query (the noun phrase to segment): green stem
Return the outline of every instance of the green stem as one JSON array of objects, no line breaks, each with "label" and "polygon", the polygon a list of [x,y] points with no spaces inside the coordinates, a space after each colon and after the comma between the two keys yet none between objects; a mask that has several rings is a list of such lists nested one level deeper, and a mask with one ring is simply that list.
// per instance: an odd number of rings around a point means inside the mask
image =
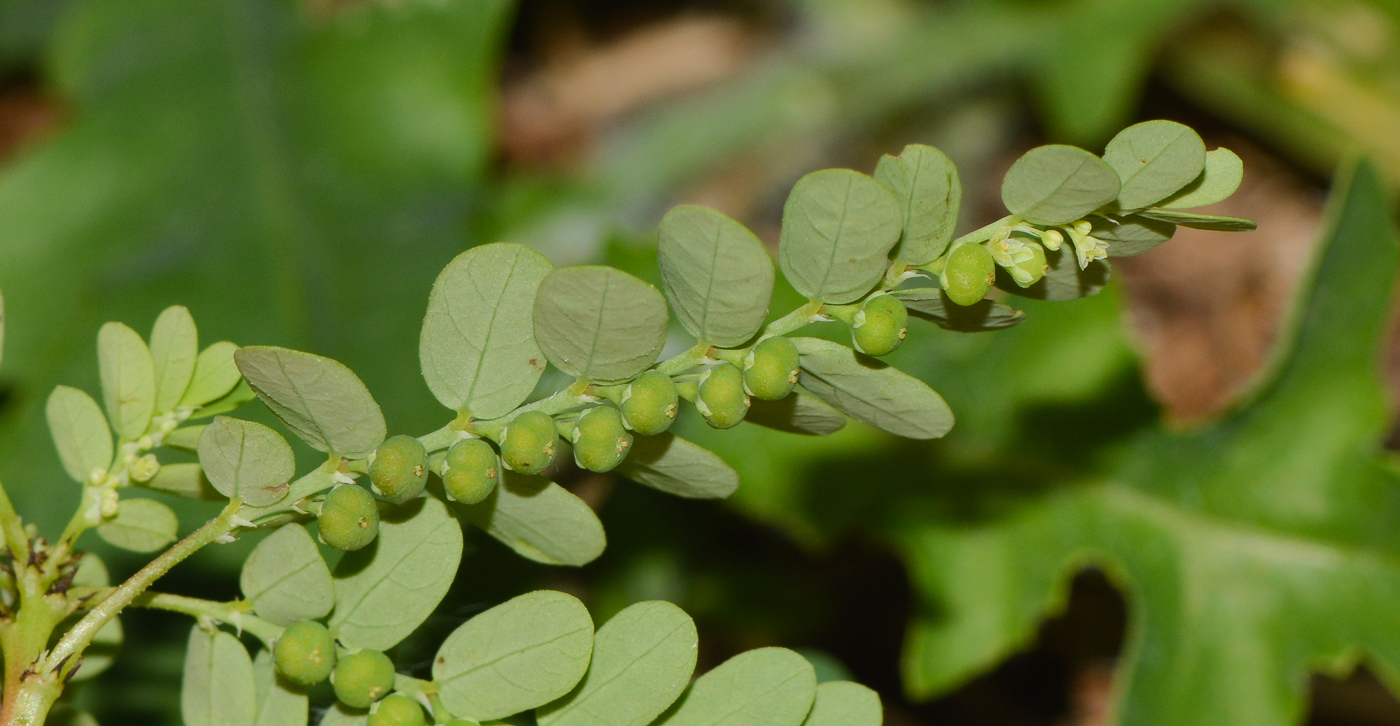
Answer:
[{"label": "green stem", "polygon": [[819,320],[823,305],[820,301],[812,301],[807,304],[772,322],[765,326],[760,337],[769,337],[783,335],[797,330]]},{"label": "green stem", "polygon": [[997,230],[1002,227],[1019,223],[1019,218],[1015,215],[1008,215],[974,231],[955,239],[949,247],[949,251],[963,244],[975,244],[990,240]]},{"label": "green stem", "polygon": [[13,506],[4,487],[0,483],[0,530],[13,555],[17,568],[27,562],[29,554],[29,541],[21,520]]},{"label": "green stem", "polygon": [[248,632],[269,646],[283,633],[283,627],[247,612],[237,603],[219,602],[165,593],[157,593],[146,591],[131,602],[130,607],[153,609],[183,614],[193,617],[206,617]]}]

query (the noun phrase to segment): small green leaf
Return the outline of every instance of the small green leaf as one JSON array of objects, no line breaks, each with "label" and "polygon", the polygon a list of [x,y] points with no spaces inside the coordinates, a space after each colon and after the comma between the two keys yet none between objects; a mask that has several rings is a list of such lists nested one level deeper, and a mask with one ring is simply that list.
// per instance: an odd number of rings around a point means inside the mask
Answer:
[{"label": "small green leaf", "polygon": [[100,329],[98,339],[98,349],[101,380],[106,410],[113,429],[125,440],[136,440],[144,434],[153,415],[155,398],[154,365],[150,350],[139,334],[121,323],[109,322]]},{"label": "small green leaf", "polygon": [[366,726],[368,719],[367,711],[350,708],[338,702],[334,702],[325,712],[318,726]]},{"label": "small green leaf", "polygon": [[656,722],[656,726],[800,726],[810,711],[816,695],[816,676],[812,665],[800,655],[790,650],[770,647],[749,651],[734,657],[697,679],[672,711]]},{"label": "small green leaf", "polygon": [[210,633],[197,626],[192,629],[188,642],[182,681],[181,709],[185,726],[254,726],[257,707],[257,693],[252,661],[243,646],[235,636],[221,630]]},{"label": "small green leaf", "polygon": [[230,342],[222,341],[213,344],[202,351],[198,356],[190,384],[179,402],[179,406],[194,407],[203,406],[228,394],[242,377],[233,358],[239,347]]},{"label": "small green leaf", "polygon": [[922,265],[932,261],[944,253],[953,237],[961,202],[962,188],[956,167],[948,157],[936,148],[920,144],[910,144],[896,157],[885,154],[878,163],[874,177],[892,191],[901,208],[903,221],[902,237],[894,252],[894,261],[901,264]]},{"label": "small green leaf", "polygon": [[351,647],[386,650],[405,638],[425,620],[439,603],[456,576],[461,557],[463,541],[460,526],[441,502],[433,498],[419,498],[382,515],[377,540],[372,545],[345,555],[334,569],[335,611],[328,625],[338,632],[341,642]]},{"label": "small green leaf", "polygon": [[934,439],[944,435],[954,426],[953,414],[941,396],[921,381],[877,360],[857,353],[848,347],[821,339],[793,337],[801,356],[801,384],[813,394],[855,419],[897,435],[918,439]]},{"label": "small green leaf", "polygon": [[1086,268],[1080,269],[1074,250],[1067,240],[1060,250],[1046,250],[1046,257],[1048,268],[1043,278],[1033,285],[1023,288],[1018,285],[1002,270],[998,268],[996,287],[1017,296],[1041,300],[1056,301],[1072,300],[1097,294],[1107,283],[1111,274],[1111,267],[1104,259],[1091,260]]},{"label": "small green leaf", "polygon": [[335,604],[335,594],[330,573],[316,544],[303,526],[296,522],[283,526],[261,541],[249,555],[242,568],[239,588],[259,616],[283,626],[301,620],[319,619],[330,613]]},{"label": "small green leaf", "polygon": [[754,424],[791,433],[821,436],[832,434],[845,426],[847,420],[846,416],[814,396],[797,389],[790,395],[778,401],[766,401],[754,399],[745,420]]},{"label": "small green leaf", "polygon": [[547,479],[505,471],[501,482],[487,499],[475,505],[458,505],[467,520],[527,559],[553,565],[581,566],[596,559],[606,547],[606,536],[596,514],[578,497]]},{"label": "small green leaf", "polygon": [[846,169],[827,169],[810,173],[800,179],[793,188],[784,206],[779,252],[779,262],[785,276],[797,291],[808,298],[834,304],[850,303],[865,295],[883,276],[888,265],[887,255],[899,240],[903,221],[899,203],[886,187],[868,176]]},{"label": "small green leaf", "polygon": [[204,429],[198,447],[199,460],[204,472],[215,489],[228,497],[238,497],[250,506],[259,507],[272,505],[286,497],[291,479],[295,474],[295,458],[290,446],[276,431],[259,423],[220,416]]},{"label": "small green leaf", "polygon": [[1135,255],[1154,248],[1171,239],[1175,232],[1177,225],[1137,215],[1127,215],[1120,218],[1116,217],[1112,219],[1100,218],[1093,219],[1093,229],[1090,235],[1106,242],[1109,257],[1125,257]]},{"label": "small green leaf", "polygon": [[161,414],[173,411],[182,399],[192,380],[199,355],[197,329],[190,312],[184,306],[173,306],[163,311],[156,321],[151,334],[150,350],[154,365],[155,413]]},{"label": "small green leaf", "polygon": [[438,276],[431,294],[421,332],[419,353],[423,376],[435,397],[449,408],[487,419],[505,415],[525,401],[547,366],[535,340],[533,314],[537,289],[554,267],[543,255],[519,244],[495,243],[473,248],[454,258]]},{"label": "small green leaf", "polygon": [[309,720],[309,707],[308,698],[304,689],[298,689],[277,674],[271,652],[267,649],[261,649],[253,660],[253,664],[257,701],[257,713],[255,726],[306,726]]},{"label": "small green leaf", "polygon": [[205,475],[201,466],[195,463],[163,464],[153,479],[145,484],[146,487],[187,498],[208,501],[219,501],[225,499],[224,495],[214,488]]},{"label": "small green leaf", "polygon": [[1205,169],[1197,179],[1175,194],[1161,202],[1156,206],[1175,209],[1192,208],[1218,203],[1230,197],[1239,187],[1243,179],[1244,169],[1242,160],[1230,150],[1221,147],[1206,153]]},{"label": "small green leaf", "polygon": [[817,688],[814,704],[803,726],[881,726],[883,719],[883,710],[878,694],[866,686],[846,681],[835,681],[821,684]]},{"label": "small green leaf", "polygon": [[196,454],[199,441],[206,426],[202,425],[181,427],[172,432],[164,438],[162,445],[167,447]]},{"label": "small green leaf", "polygon": [[600,715],[606,715],[608,726],[646,726],[667,709],[685,690],[697,663],[698,636],[693,620],[680,608],[668,602],[650,601],[635,604],[621,611],[596,632],[590,666],[583,680],[571,694],[540,709],[537,715],[540,726],[596,726]]},{"label": "small green leaf", "polygon": [[571,691],[588,670],[595,629],[586,607],[577,599],[562,592],[540,591],[522,595],[477,615],[450,634],[437,653],[432,670],[433,680],[440,688],[443,705],[455,716],[479,720],[502,718],[547,704]]},{"label": "small green leaf", "polygon": [[175,541],[178,530],[178,518],[168,506],[151,499],[122,499],[119,503],[118,513],[115,518],[99,526],[96,531],[106,541],[115,546],[135,552],[154,552]]},{"label": "small green leaf", "polygon": [[717,455],[691,442],[668,433],[653,436],[637,436],[627,459],[618,468],[619,473],[644,485],[680,497],[696,499],[723,499],[732,494],[739,486],[739,475]]},{"label": "small green leaf", "polygon": [[1107,144],[1103,158],[1119,175],[1122,186],[1117,198],[1120,209],[1140,209],[1158,202],[1181,190],[1202,174],[1206,161],[1206,149],[1197,132],[1182,124],[1166,120],[1153,120],[1132,125],[1121,131]]},{"label": "small green leaf", "polygon": [[234,410],[257,398],[256,394],[246,381],[240,378],[234,387],[226,394],[200,407],[194,411],[188,420],[198,420],[208,418]]},{"label": "small green leaf", "polygon": [[657,257],[666,297],[681,325],[698,339],[725,348],[736,347],[751,339],[762,325],[767,314],[774,283],[774,263],[760,240],[744,226],[718,211],[700,206],[684,205],[673,208],[660,223]]},{"label": "small green leaf", "polygon": [[1032,149],[1014,163],[1003,180],[1002,200],[1009,211],[1033,223],[1044,225],[1059,225],[1071,223],[1110,203],[1118,196],[1121,184],[1117,172],[1100,158],[1082,149],[1065,145],[1047,145]]},{"label": "small green leaf", "polygon": [[1253,220],[1224,216],[1204,215],[1172,210],[1160,209],[1150,209],[1140,212],[1142,216],[1179,225],[1197,229],[1228,232],[1251,231],[1257,229],[1257,224]]},{"label": "small green leaf", "polygon": [[379,407],[361,380],[347,366],[328,358],[283,348],[259,346],[240,348],[234,356],[238,368],[251,387],[270,409],[308,444],[321,451],[355,457],[363,457],[373,452],[386,436],[386,425]]},{"label": "small green leaf", "polygon": [[597,266],[579,266],[554,270],[541,285],[533,315],[536,338],[549,361],[566,374],[590,381],[607,384],[629,380],[648,368],[656,359],[664,345],[669,316],[665,300],[654,287],[631,275],[609,267]]},{"label": "small green leaf", "polygon": [[981,332],[999,330],[1020,324],[1025,318],[1025,312],[987,298],[970,306],[954,305],[942,290],[934,287],[920,287],[894,290],[891,294],[904,303],[911,314],[934,323],[945,329],[961,332]]},{"label": "small green leaf", "polygon": [[96,468],[106,470],[112,463],[114,452],[111,432],[98,404],[86,392],[65,386],[57,386],[51,394],[46,404],[46,416],[51,433],[66,473],[77,482],[86,482]]}]

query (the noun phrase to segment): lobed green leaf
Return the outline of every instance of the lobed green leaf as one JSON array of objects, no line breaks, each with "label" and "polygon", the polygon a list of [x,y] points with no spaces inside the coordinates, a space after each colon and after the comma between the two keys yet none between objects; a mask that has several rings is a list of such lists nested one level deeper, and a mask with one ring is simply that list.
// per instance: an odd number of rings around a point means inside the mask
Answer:
[{"label": "lobed green leaf", "polygon": [[240,348],[234,357],[239,370],[250,386],[271,410],[309,445],[324,452],[362,458],[373,452],[386,436],[386,425],[379,407],[361,380],[346,366],[329,358],[283,348],[259,346]]},{"label": "lobed green leaf", "polygon": [[303,526],[296,522],[281,527],[262,540],[249,555],[241,569],[240,590],[258,615],[277,624],[285,626],[297,621],[319,619],[330,613],[337,600],[330,572],[316,544]]},{"label": "lobed green leaf", "polygon": [[150,339],[150,350],[154,367],[154,413],[159,414],[168,413],[178,406],[192,381],[199,354],[197,329],[189,310],[182,306],[172,306],[161,313],[154,325]]},{"label": "lobed green leaf", "polygon": [[696,499],[724,499],[739,487],[739,476],[731,467],[715,454],[691,442],[668,433],[654,436],[639,436],[635,438],[631,452],[617,470],[625,476],[646,486],[680,497]]},{"label": "lobed green leaf", "polygon": [[606,535],[595,513],[578,497],[548,479],[503,471],[504,477],[489,497],[475,505],[458,505],[459,510],[468,521],[527,559],[553,565],[581,566],[596,559],[606,547]]},{"label": "lobed green leaf", "polygon": [[65,386],[57,386],[51,394],[46,405],[46,419],[66,474],[79,483],[86,482],[95,469],[106,470],[113,462],[114,450],[111,432],[98,404],[86,392]]},{"label": "lobed green leaf", "polygon": [[954,416],[942,397],[921,381],[877,360],[861,354],[845,346],[821,339],[800,337],[793,339],[801,355],[800,383],[814,395],[855,419],[897,435],[918,439],[940,438],[953,427]]},{"label": "lobed green leaf", "polygon": [[671,209],[660,222],[657,258],[666,298],[681,325],[698,339],[725,348],[740,346],[756,334],[767,316],[774,283],[774,263],[760,240],[744,226],[718,211],[701,206],[683,205]]},{"label": "lobed green leaf", "polygon": [[214,488],[227,497],[238,497],[252,507],[269,506],[282,500],[287,494],[290,482],[295,473],[295,459],[289,444],[276,431],[259,423],[219,416],[204,429],[198,445],[199,460],[205,474]]},{"label": "lobed green leaf", "polygon": [[228,394],[242,379],[234,358],[239,347],[230,342],[220,341],[209,346],[198,354],[191,380],[179,403],[180,406],[197,407],[203,406]]},{"label": "lobed green leaf", "polygon": [[880,699],[876,692],[861,684],[845,681],[833,681],[818,685],[813,706],[803,726],[881,726],[883,719],[883,711]]},{"label": "lobed green leaf", "polygon": [[192,630],[188,641],[183,674],[181,697],[181,709],[185,726],[254,726],[257,709],[257,692],[252,662],[247,652],[236,637],[219,629],[210,633],[197,625]]},{"label": "lobed green leaf", "polygon": [[874,177],[892,191],[901,208],[903,223],[902,235],[892,257],[896,263],[911,265],[927,264],[943,254],[953,238],[961,203],[962,187],[956,167],[948,157],[935,147],[919,144],[910,144],[905,147],[899,156],[884,155],[878,163]]},{"label": "lobed green leaf", "polygon": [[135,552],[155,552],[175,541],[178,530],[178,518],[168,506],[152,499],[136,498],[132,499],[120,499],[117,517],[97,527],[97,532],[106,541],[115,546]]},{"label": "lobed green leaf", "polygon": [[800,726],[812,708],[816,693],[816,676],[812,665],[800,655],[790,650],[769,647],[753,650],[737,655],[696,680],[675,707],[665,716],[656,722],[656,726]]},{"label": "lobed green leaf", "polygon": [[793,188],[784,206],[779,252],[779,262],[785,276],[797,291],[807,298],[833,304],[849,304],[865,295],[883,277],[888,265],[887,255],[899,240],[902,226],[900,205],[891,192],[872,178],[849,169],[827,169],[810,173],[800,179]]},{"label": "lobed green leaf", "polygon": [[154,367],[150,349],[138,333],[121,323],[109,322],[100,329],[98,339],[99,366],[106,410],[113,429],[123,440],[135,441],[145,433],[154,412],[155,394]]},{"label": "lobed green leaf", "polygon": [[595,632],[587,608],[575,597],[561,592],[539,591],[522,595],[477,615],[447,637],[433,661],[432,674],[444,706],[456,716],[479,720],[502,718],[550,703],[571,691],[588,670]]},{"label": "lobed green leaf", "polygon": [[782,400],[776,401],[753,400],[745,421],[761,426],[790,433],[820,436],[830,435],[844,427],[847,421],[845,415],[817,398],[799,389]]},{"label": "lobed green leaf", "polygon": [[1117,198],[1119,208],[1127,210],[1145,208],[1162,200],[1181,190],[1200,176],[1206,164],[1206,148],[1199,135],[1188,126],[1168,120],[1153,120],[1132,125],[1121,131],[1107,144],[1103,158],[1119,175],[1122,185]]},{"label": "lobed green leaf", "polygon": [[545,369],[545,359],[535,340],[533,313],[538,287],[554,266],[540,253],[518,244],[494,243],[473,248],[457,256],[442,270],[433,287],[421,332],[419,351],[423,377],[436,398],[449,408],[486,419],[504,416],[526,400]]},{"label": "lobed green leaf", "polygon": [[1121,183],[1117,172],[1100,158],[1082,149],[1065,145],[1047,145],[1032,149],[1014,163],[1003,179],[1002,198],[1008,211],[1028,221],[1043,225],[1061,225],[1071,223],[1112,202],[1119,194]]},{"label": "lobed green leaf", "polygon": [[958,305],[952,302],[941,289],[933,287],[895,289],[891,294],[904,303],[911,314],[934,323],[945,329],[961,332],[983,332],[1004,329],[1020,324],[1026,317],[1024,312],[990,299],[985,299],[969,306]]},{"label": "lobed green leaf", "polygon": [[631,379],[645,370],[654,362],[664,346],[669,317],[665,299],[654,287],[633,276],[613,268],[601,266],[578,266],[555,270],[541,284],[533,314],[536,338],[549,361],[568,375],[603,384],[619,383]]},{"label": "lobed green leaf", "polygon": [[1244,168],[1242,160],[1230,150],[1221,147],[1206,153],[1205,167],[1200,176],[1181,190],[1156,206],[1165,208],[1178,209],[1199,207],[1217,203],[1230,197],[1238,188],[1243,180]]}]

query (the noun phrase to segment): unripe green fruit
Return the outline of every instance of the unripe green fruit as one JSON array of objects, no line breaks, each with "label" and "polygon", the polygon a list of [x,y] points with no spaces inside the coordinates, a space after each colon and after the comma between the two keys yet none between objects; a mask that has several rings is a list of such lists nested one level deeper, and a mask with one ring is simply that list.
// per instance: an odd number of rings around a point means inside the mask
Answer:
[{"label": "unripe green fruit", "polygon": [[630,383],[624,392],[621,405],[621,413],[626,426],[637,433],[644,435],[655,435],[665,432],[676,419],[679,399],[675,384],[669,376],[659,371],[653,370],[644,373]]},{"label": "unripe green fruit", "polygon": [[699,383],[699,394],[696,400],[696,406],[710,426],[723,429],[734,427],[744,419],[751,404],[750,397],[744,392],[744,378],[742,372],[730,363],[722,362],[706,371],[702,376]]},{"label": "unripe green fruit", "polygon": [[367,726],[425,726],[425,715],[420,705],[412,698],[397,693],[389,696],[380,701],[368,718]]},{"label": "unripe green fruit", "polygon": [[522,474],[531,475],[540,473],[553,463],[557,452],[557,430],[554,420],[548,415],[538,411],[528,411],[518,416],[507,425],[501,444],[501,458],[508,469]]},{"label": "unripe green fruit", "polygon": [[426,448],[418,439],[403,434],[388,439],[379,446],[369,467],[370,480],[376,492],[392,503],[401,504],[419,495],[427,484],[428,468],[428,458]]},{"label": "unripe green fruit", "polygon": [[1025,260],[1016,263],[1015,266],[1026,275],[1029,275],[1029,281],[1023,283],[1019,278],[1015,281],[1022,287],[1029,287],[1043,278],[1048,268],[1045,251],[1041,245],[1033,242],[1028,242],[1023,246],[1031,252],[1031,257]]},{"label": "unripe green fruit", "polygon": [[377,536],[379,524],[379,511],[373,496],[362,487],[347,484],[336,487],[324,500],[318,519],[318,528],[321,540],[333,548],[345,551],[358,550],[370,544]]},{"label": "unripe green fruit", "polygon": [[341,658],[334,668],[332,680],[335,694],[339,701],[354,708],[368,708],[376,701],[388,694],[393,688],[395,677],[395,669],[389,658],[383,652],[372,650],[361,650]]},{"label": "unripe green fruit", "polygon": [[857,313],[852,329],[853,342],[858,350],[871,356],[883,356],[897,349],[906,337],[908,313],[903,303],[890,295],[878,295],[867,300],[861,311]]},{"label": "unripe green fruit", "polygon": [[481,439],[464,439],[453,444],[446,454],[442,478],[447,495],[453,500],[466,504],[477,504],[489,496],[500,480],[500,464],[498,456],[490,444]]},{"label": "unripe green fruit", "polygon": [[276,669],[281,675],[298,684],[306,686],[317,684],[328,678],[336,664],[336,651],[334,639],[325,626],[313,621],[299,621],[289,626],[276,641],[273,652]]},{"label": "unripe green fruit", "polygon": [[575,461],[580,468],[596,472],[610,471],[625,460],[634,440],[624,426],[619,410],[606,406],[598,406],[587,410],[579,417],[572,438]]},{"label": "unripe green fruit", "polygon": [[787,337],[769,337],[758,343],[745,359],[745,367],[743,373],[745,390],[761,400],[776,401],[790,395],[798,380],[799,353],[795,345]]},{"label": "unripe green fruit", "polygon": [[957,304],[965,306],[973,305],[983,299],[995,280],[995,263],[990,253],[981,244],[962,244],[949,255],[944,273],[945,291],[949,298]]}]

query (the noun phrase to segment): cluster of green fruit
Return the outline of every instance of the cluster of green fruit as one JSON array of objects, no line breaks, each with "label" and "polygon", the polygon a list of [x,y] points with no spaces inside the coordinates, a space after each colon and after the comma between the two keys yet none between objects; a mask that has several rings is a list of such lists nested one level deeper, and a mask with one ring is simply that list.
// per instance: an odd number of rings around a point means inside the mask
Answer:
[{"label": "cluster of green fruit", "polygon": [[[315,621],[300,621],[289,626],[276,641],[273,651],[277,671],[284,677],[301,686],[312,686],[330,679],[337,699],[348,706],[359,709],[372,709],[368,716],[368,726],[424,726],[426,719],[423,709],[415,700],[402,694],[392,693],[396,676],[393,664],[384,653],[376,650],[360,650],[338,657],[334,638],[325,626]],[[467,720],[452,723],[468,724]]]}]

